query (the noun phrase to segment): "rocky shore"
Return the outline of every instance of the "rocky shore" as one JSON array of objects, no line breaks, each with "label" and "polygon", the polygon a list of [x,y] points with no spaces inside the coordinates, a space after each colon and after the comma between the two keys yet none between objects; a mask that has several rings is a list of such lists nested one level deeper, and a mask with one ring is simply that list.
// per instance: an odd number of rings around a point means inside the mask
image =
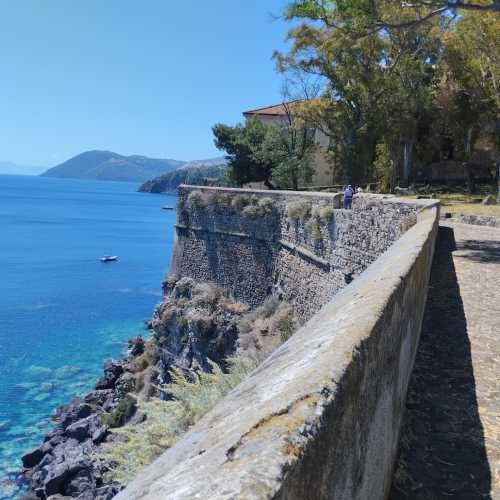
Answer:
[{"label": "rocky shore", "polygon": [[[76,398],[67,405],[58,409],[54,418],[55,428],[47,434],[42,444],[22,457],[24,469],[23,473],[32,490],[23,499],[60,500],[66,498],[77,498],[81,500],[108,500],[124,487],[108,473],[116,466],[106,452],[120,436],[113,432],[116,428],[140,424],[146,417],[137,402],[159,395],[158,386],[171,382],[172,368],[180,369],[189,379],[201,371],[210,371],[210,362],[215,362],[225,371],[228,358],[239,349],[250,353],[261,360],[284,339],[294,323],[289,310],[272,301],[257,311],[249,311],[248,307],[224,296],[220,289],[210,284],[197,284],[192,279],[170,277],[164,284],[164,301],[157,306],[152,320],[147,325],[153,334],[148,338],[137,337],[129,341],[127,354],[121,360],[109,361],[105,364],[103,376],[98,380],[93,391],[82,398]],[[163,393],[162,398],[168,398],[168,394]]]}]

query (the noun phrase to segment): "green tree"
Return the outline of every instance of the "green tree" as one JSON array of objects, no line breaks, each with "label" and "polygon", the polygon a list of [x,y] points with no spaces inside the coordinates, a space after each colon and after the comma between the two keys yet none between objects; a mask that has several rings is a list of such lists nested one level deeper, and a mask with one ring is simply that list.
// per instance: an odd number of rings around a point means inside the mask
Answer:
[{"label": "green tree", "polygon": [[394,187],[395,173],[393,160],[391,158],[390,150],[387,144],[381,143],[376,145],[376,157],[374,163],[374,167],[379,186],[379,190],[384,193],[390,192]]},{"label": "green tree", "polygon": [[289,188],[297,190],[300,185],[305,185],[310,183],[313,171],[311,164],[311,157],[315,148],[314,135],[314,129],[307,127],[305,122],[294,111],[290,105],[284,103],[285,113],[282,122],[271,127],[261,148],[255,156],[271,163],[272,181],[278,188]]},{"label": "green tree", "polygon": [[469,13],[457,21],[455,29],[450,31],[445,38],[445,46],[442,83],[437,98],[447,118],[447,124],[461,149],[464,159],[469,162],[475,139],[489,129],[498,144],[500,137],[500,17],[494,14]]},{"label": "green tree", "polygon": [[296,190],[301,185],[309,183],[312,175],[311,156],[315,147],[314,138],[314,130],[307,127],[305,123],[298,115],[290,103],[283,103],[285,113],[280,121],[270,125],[264,123],[256,117],[251,118],[244,125],[239,124],[234,127],[218,124],[213,127],[216,147],[227,151],[229,162],[229,175],[240,185],[250,182],[260,181],[265,183],[269,188],[291,188]]},{"label": "green tree", "polygon": [[376,32],[364,37],[352,37],[355,32],[376,16],[375,2],[367,0],[346,1],[298,1],[291,4],[285,12],[286,19],[301,23],[289,31],[288,38],[292,43],[288,53],[274,53],[279,72],[301,71],[307,74],[321,76],[325,84],[320,98],[307,103],[303,110],[306,120],[313,123],[329,136],[336,159],[343,171],[343,181],[348,182],[359,181],[364,177],[367,160],[372,161],[375,129],[373,124],[380,115],[384,97],[392,87],[388,84],[402,55],[392,43],[387,35]]},{"label": "green tree", "polygon": [[229,162],[229,167],[228,174],[231,180],[240,185],[250,182],[264,182],[269,188],[274,188],[271,182],[272,168],[273,164],[270,158],[259,154],[267,137],[271,132],[271,126],[262,123],[258,118],[254,117],[244,123],[246,124],[239,124],[233,127],[222,124],[217,124],[213,126],[213,132],[215,137],[214,141],[217,148],[226,151]]}]

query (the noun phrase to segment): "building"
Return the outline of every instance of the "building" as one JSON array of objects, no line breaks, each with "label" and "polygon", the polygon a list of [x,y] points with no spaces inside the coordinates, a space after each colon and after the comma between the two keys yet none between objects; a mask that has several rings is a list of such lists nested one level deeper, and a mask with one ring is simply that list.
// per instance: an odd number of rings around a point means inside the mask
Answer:
[{"label": "building", "polygon": [[[333,169],[333,163],[327,160],[326,154],[330,141],[328,136],[318,129],[313,130],[315,142],[318,146],[315,151],[311,163],[313,170],[312,186],[330,186],[334,184],[333,179],[334,174]],[[251,118],[256,117],[264,123],[279,126],[288,126],[293,119],[294,115],[293,109],[300,101],[289,102],[256,109],[243,112],[243,115],[247,120]]]}]

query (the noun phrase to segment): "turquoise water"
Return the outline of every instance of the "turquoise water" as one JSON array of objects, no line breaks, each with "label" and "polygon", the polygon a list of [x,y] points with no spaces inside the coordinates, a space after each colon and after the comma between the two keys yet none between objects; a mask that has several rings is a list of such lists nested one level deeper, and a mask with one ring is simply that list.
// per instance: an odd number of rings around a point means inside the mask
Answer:
[{"label": "turquoise water", "polygon": [[[161,299],[161,281],[168,266],[173,242],[174,212],[160,209],[163,204],[174,204],[174,198],[135,192],[137,184],[0,175],[0,499],[13,499],[19,494],[17,477],[22,453],[40,444],[45,432],[51,427],[50,418],[57,406],[92,389],[105,359],[119,356],[125,349],[127,339],[144,332],[143,321],[151,317],[154,306]],[[118,262],[102,264],[97,258],[105,254],[119,255]]]}]

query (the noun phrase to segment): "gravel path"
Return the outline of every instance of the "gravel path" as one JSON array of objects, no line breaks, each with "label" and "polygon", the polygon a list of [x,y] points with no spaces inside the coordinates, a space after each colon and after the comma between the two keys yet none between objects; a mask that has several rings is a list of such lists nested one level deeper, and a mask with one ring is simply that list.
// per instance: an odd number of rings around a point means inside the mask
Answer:
[{"label": "gravel path", "polygon": [[390,500],[500,499],[500,229],[463,224],[441,222],[421,339],[408,394],[406,418],[401,437],[400,454],[396,466]]}]

